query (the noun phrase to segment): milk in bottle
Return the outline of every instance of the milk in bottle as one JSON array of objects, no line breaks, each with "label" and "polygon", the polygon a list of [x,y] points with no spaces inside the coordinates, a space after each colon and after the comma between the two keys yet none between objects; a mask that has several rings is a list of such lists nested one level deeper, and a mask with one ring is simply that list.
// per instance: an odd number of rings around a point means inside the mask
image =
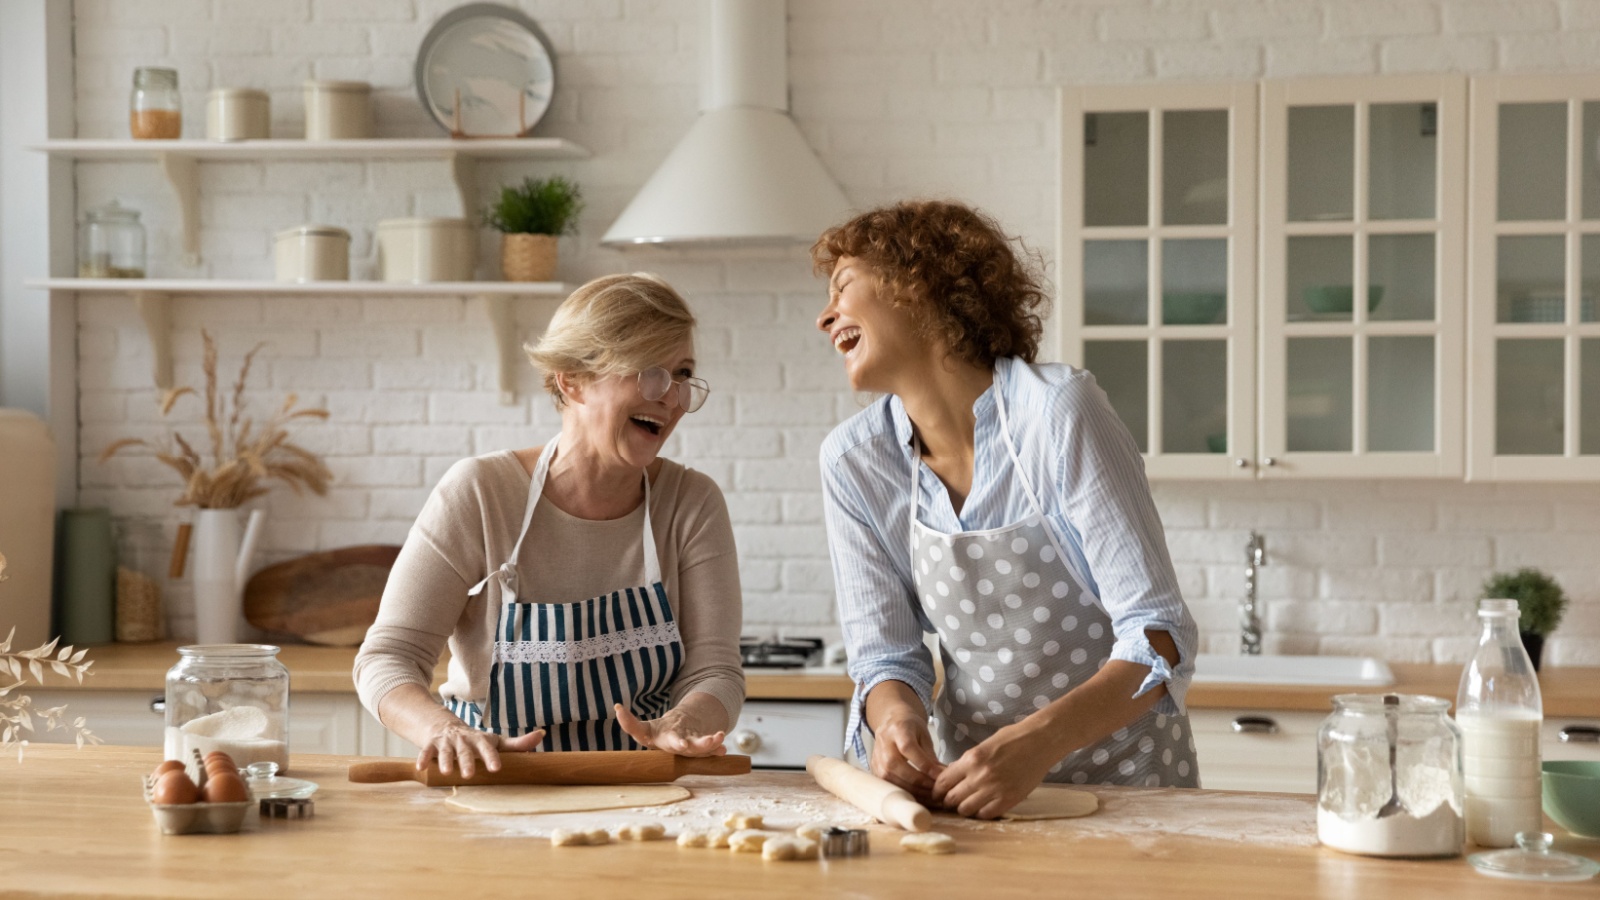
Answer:
[{"label": "milk in bottle", "polygon": [[1539,734],[1542,717],[1542,701],[1536,675],[1518,634],[1518,605],[1516,600],[1488,599],[1481,601],[1479,615],[1482,629],[1477,649],[1463,672],[1457,699],[1456,718],[1462,734],[1467,839],[1483,847],[1510,847],[1519,832],[1538,832],[1541,825],[1541,773]]}]

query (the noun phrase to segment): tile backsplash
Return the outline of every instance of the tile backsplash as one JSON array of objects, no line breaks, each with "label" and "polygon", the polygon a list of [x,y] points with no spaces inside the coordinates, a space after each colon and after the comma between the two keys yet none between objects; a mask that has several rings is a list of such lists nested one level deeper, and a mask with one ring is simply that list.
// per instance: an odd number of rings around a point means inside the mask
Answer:
[{"label": "tile backsplash", "polygon": [[[1171,4],[794,0],[788,5],[792,113],[853,202],[864,206],[908,196],[955,196],[983,206],[1050,260],[1056,236],[1056,86],[1068,83],[1242,79],[1400,72],[1582,70],[1600,39],[1600,5],[1572,2],[1418,2],[1210,0]],[[573,284],[610,271],[655,270],[686,293],[701,320],[698,355],[714,393],[706,407],[681,425],[668,454],[716,477],[727,495],[739,542],[749,632],[836,632],[815,455],[823,435],[859,407],[828,344],[812,327],[824,295],[803,250],[611,251],[597,240],[694,117],[699,88],[700,5],[692,0],[521,0],[556,48],[558,93],[537,134],[572,139],[593,153],[583,161],[480,164],[481,192],[528,174],[562,173],[581,183],[589,202],[578,236],[563,240],[562,277]],[[1375,654],[1401,660],[1459,660],[1472,640],[1475,591],[1490,570],[1535,564],[1558,576],[1575,602],[1545,653],[1552,664],[1600,664],[1600,486],[1326,481],[1165,483],[1154,486],[1183,588],[1212,651],[1236,647],[1246,532],[1264,532],[1270,561],[1260,575],[1268,651]],[[515,405],[499,404],[491,333],[480,301],[453,299],[232,296],[175,299],[172,334],[179,383],[199,382],[200,327],[220,336],[226,375],[249,348],[264,340],[251,399],[262,409],[290,391],[333,412],[329,422],[296,432],[304,444],[327,455],[337,485],[325,499],[273,492],[263,556],[270,560],[351,543],[401,541],[434,482],[457,457],[544,441],[558,425],[530,370],[523,372]],[[188,137],[204,135],[204,93],[212,87],[258,87],[271,93],[274,138],[302,135],[300,83],[309,77],[371,81],[380,137],[440,137],[410,84],[416,47],[435,19],[458,3],[438,0],[75,0],[77,136],[124,137],[130,74],[140,64],[179,69]],[[352,277],[373,276],[372,228],[380,218],[461,214],[444,162],[374,161],[203,163],[200,269],[180,265],[176,206],[152,163],[79,162],[78,213],[115,198],[145,214],[153,276],[270,279],[274,230],[321,221],[352,231]],[[125,297],[85,296],[78,307],[82,502],[173,525],[174,475],[147,455],[95,462],[111,439],[162,434],[143,325]],[[543,327],[554,301],[520,300],[516,315],[524,337]],[[185,596],[174,591],[173,630],[192,632]],[[494,260],[493,238],[483,235],[481,259]]]}]

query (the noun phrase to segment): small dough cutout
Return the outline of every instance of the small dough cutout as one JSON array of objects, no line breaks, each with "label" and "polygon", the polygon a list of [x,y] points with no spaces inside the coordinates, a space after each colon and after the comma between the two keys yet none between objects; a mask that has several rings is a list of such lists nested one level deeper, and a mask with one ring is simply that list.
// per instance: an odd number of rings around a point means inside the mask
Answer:
[{"label": "small dough cutout", "polygon": [[762,815],[749,813],[733,813],[726,817],[723,823],[725,827],[735,830],[761,829],[764,825]]},{"label": "small dough cutout", "polygon": [[934,832],[925,832],[904,835],[900,841],[900,845],[903,850],[927,854],[950,854],[956,852],[956,844],[953,838],[946,834]]},{"label": "small dough cutout", "polygon": [[651,823],[629,824],[620,826],[617,830],[617,837],[622,840],[639,841],[661,840],[667,835],[665,825],[653,822]]},{"label": "small dough cutout", "polygon": [[680,847],[699,848],[727,848],[731,832],[723,828],[712,828],[701,830],[686,830],[679,835],[677,842]]},{"label": "small dough cutout", "polygon": [[733,832],[728,839],[728,848],[734,852],[747,852],[752,853],[761,852],[764,845],[768,839],[774,837],[774,833],[755,829],[744,829]]},{"label": "small dough cutout", "polygon": [[778,836],[768,840],[762,845],[762,859],[783,861],[794,860],[813,860],[818,858],[818,847],[817,842],[798,837]]},{"label": "small dough cutout", "polygon": [[813,841],[819,841],[823,832],[836,826],[830,822],[812,822],[803,824],[796,828],[795,832],[797,836]]},{"label": "small dough cutout", "polygon": [[604,845],[610,843],[609,833],[604,829],[579,829],[557,828],[552,831],[550,838],[552,846],[570,846]]}]

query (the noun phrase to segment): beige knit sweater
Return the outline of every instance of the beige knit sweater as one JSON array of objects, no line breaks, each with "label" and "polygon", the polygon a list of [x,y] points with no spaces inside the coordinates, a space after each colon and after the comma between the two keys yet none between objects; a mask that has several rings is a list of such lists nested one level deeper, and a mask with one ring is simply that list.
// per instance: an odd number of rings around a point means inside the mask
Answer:
[{"label": "beige knit sweater", "polygon": [[[360,700],[376,716],[382,697],[399,684],[415,683],[429,690],[434,667],[448,642],[451,657],[441,695],[482,703],[487,697],[495,631],[502,602],[498,579],[473,598],[468,589],[509,558],[520,529],[531,479],[514,452],[502,451],[457,462],[437,485],[411,530],[388,579],[377,617],[355,660],[354,677]],[[665,459],[649,491],[651,520],[669,603],[680,629],[686,655],[671,694],[674,706],[692,691],[707,691],[727,709],[729,728],[737,720],[744,696],[744,681],[737,648],[742,620],[742,600],[734,537],[722,493],[709,477]],[[596,521],[575,518],[541,498],[517,560],[523,602],[570,603],[644,583],[643,505],[620,520]]]}]

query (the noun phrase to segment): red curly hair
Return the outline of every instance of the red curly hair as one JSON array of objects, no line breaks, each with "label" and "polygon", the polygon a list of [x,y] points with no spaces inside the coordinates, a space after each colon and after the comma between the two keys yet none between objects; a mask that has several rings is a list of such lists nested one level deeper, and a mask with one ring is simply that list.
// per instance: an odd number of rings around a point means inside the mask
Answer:
[{"label": "red curly hair", "polygon": [[823,232],[811,249],[814,274],[830,277],[839,258],[848,256],[864,261],[882,280],[891,304],[915,311],[921,336],[943,343],[956,358],[987,369],[1000,357],[1015,357],[1034,362],[1050,300],[1042,284],[1039,259],[1017,241],[1020,254],[992,217],[963,204],[949,201],[905,201],[871,210]]}]

